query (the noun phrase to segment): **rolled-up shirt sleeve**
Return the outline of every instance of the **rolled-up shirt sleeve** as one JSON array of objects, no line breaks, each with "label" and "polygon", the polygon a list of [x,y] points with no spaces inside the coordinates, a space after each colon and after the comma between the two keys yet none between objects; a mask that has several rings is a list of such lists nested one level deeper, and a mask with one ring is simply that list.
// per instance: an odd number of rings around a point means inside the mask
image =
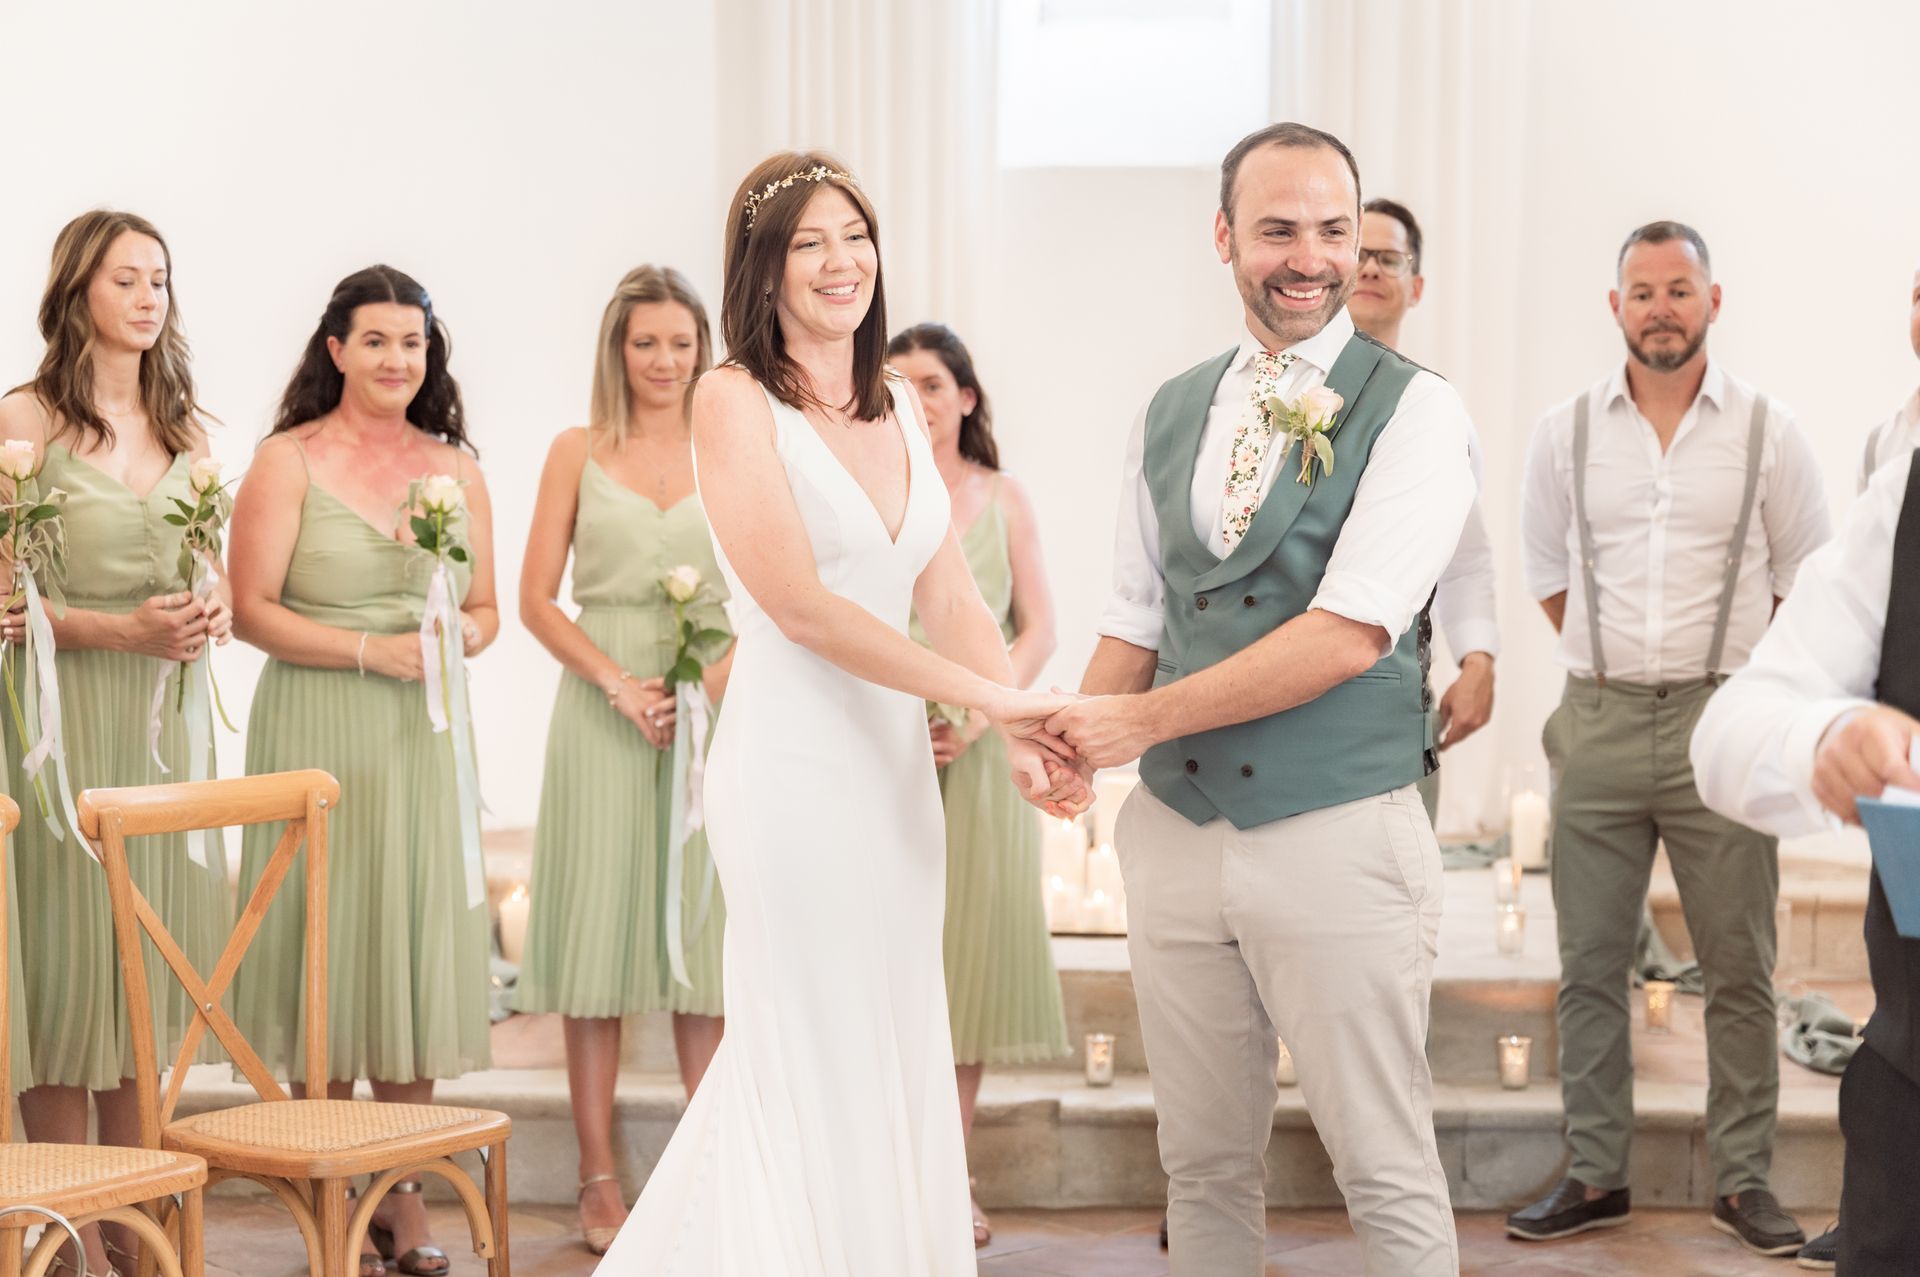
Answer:
[{"label": "rolled-up shirt sleeve", "polygon": [[1146,411],[1144,406],[1134,423],[1124,455],[1114,541],[1112,589],[1097,625],[1097,632],[1151,651],[1159,648],[1163,630],[1165,584],[1159,552],[1157,518],[1143,468]]},{"label": "rolled-up shirt sleeve", "polygon": [[1464,404],[1450,385],[1432,374],[1422,372],[1408,385],[1391,421],[1379,432],[1311,607],[1384,629],[1383,655],[1390,650],[1425,605],[1454,552],[1476,493],[1469,452],[1471,426]]},{"label": "rolled-up shirt sleeve", "polygon": [[1811,788],[1815,754],[1823,734],[1839,716],[1872,703],[1880,663],[1892,566],[1893,541],[1912,463],[1903,460],[1884,467],[1847,511],[1838,535],[1799,564],[1798,577],[1748,663],[1712,696],[1691,741],[1690,755],[1703,802],[1730,819],[1779,836],[1796,836],[1833,828],[1838,822],[1815,801]]}]

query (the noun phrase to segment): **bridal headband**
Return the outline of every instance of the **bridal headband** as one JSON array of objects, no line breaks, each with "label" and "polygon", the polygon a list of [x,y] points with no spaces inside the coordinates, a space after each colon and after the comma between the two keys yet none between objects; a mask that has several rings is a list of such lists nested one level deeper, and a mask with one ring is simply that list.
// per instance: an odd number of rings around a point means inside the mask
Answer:
[{"label": "bridal headband", "polygon": [[823,165],[816,165],[809,169],[798,171],[780,179],[770,182],[762,189],[749,195],[744,204],[746,219],[745,229],[750,232],[754,225],[758,207],[778,193],[799,181],[822,182],[828,180],[856,184],[851,174],[828,168]]}]

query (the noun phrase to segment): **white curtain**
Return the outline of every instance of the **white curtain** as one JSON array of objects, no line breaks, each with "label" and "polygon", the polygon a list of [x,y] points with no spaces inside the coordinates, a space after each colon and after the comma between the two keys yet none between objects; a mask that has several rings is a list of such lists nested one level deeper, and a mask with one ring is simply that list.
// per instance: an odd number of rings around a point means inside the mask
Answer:
[{"label": "white curtain", "polygon": [[719,177],[724,200],[752,165],[774,150],[824,148],[848,164],[874,203],[878,221],[891,330],[929,318],[946,321],[965,331],[977,314],[979,258],[994,202],[995,0],[722,0],[718,25]]}]

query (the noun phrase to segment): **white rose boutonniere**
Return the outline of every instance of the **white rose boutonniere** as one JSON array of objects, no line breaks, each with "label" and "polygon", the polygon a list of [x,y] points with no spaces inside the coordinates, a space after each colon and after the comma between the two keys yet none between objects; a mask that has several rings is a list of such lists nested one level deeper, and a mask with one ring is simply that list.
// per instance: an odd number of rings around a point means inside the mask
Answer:
[{"label": "white rose boutonniere", "polygon": [[1331,438],[1339,423],[1339,414],[1344,406],[1343,397],[1325,385],[1302,392],[1289,402],[1274,394],[1262,402],[1261,409],[1275,437],[1285,438],[1283,456],[1298,442],[1302,448],[1296,482],[1310,486],[1316,478],[1314,467],[1317,461],[1321,473],[1332,474],[1334,460]]}]

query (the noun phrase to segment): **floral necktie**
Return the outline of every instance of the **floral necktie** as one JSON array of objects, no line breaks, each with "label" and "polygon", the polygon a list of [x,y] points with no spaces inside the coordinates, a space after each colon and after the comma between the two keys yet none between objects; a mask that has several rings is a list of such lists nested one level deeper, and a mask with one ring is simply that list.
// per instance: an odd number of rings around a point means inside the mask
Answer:
[{"label": "floral necktie", "polygon": [[1229,551],[1245,536],[1260,503],[1262,465],[1272,442],[1272,423],[1259,407],[1276,392],[1278,380],[1297,359],[1292,351],[1277,353],[1263,350],[1253,357],[1254,382],[1247,411],[1239,423],[1230,450],[1229,467],[1224,490],[1223,517],[1223,538]]}]

